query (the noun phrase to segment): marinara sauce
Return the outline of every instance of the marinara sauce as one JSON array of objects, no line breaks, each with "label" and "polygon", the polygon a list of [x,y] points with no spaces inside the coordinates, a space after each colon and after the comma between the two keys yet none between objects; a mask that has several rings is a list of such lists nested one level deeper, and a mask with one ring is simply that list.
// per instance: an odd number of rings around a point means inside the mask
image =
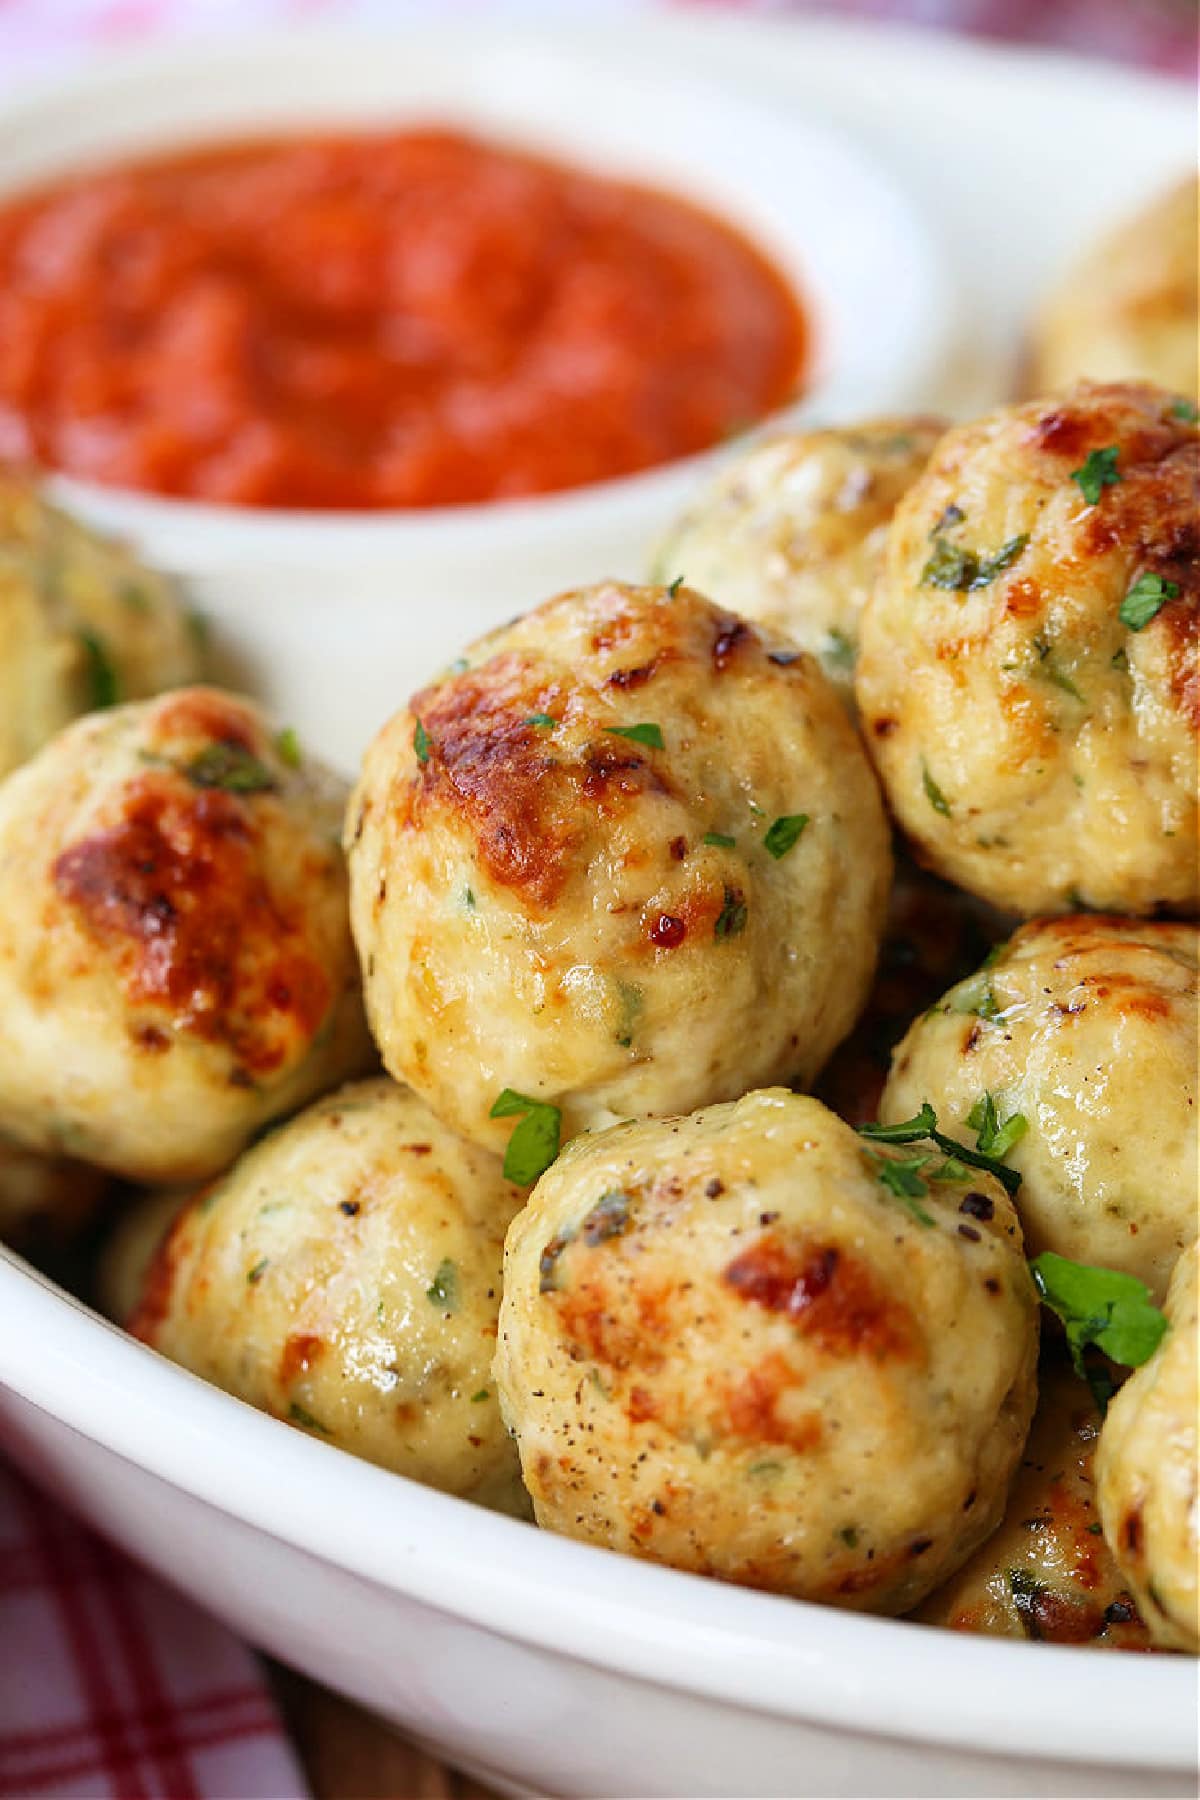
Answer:
[{"label": "marinara sauce", "polygon": [[0,207],[0,453],[107,484],[242,505],[300,508],[414,508],[551,492],[639,470],[706,447],[767,413],[797,391],[805,355],[804,320],[793,291],[764,255],[732,226],[669,194],[615,182],[446,129],[286,138],[213,148],[82,175]]}]

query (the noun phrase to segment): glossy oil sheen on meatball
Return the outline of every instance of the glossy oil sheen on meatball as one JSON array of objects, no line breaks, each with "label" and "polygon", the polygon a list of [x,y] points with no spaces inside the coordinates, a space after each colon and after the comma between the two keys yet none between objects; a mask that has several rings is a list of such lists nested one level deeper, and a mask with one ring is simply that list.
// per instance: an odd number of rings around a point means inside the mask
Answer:
[{"label": "glossy oil sheen on meatball", "polygon": [[1194,912],[1200,895],[1197,837],[1198,611],[1200,600],[1200,435],[1187,410],[1169,394],[1145,385],[1082,386],[1057,399],[1012,407],[948,434],[894,516],[884,574],[864,614],[857,691],[864,731],[899,822],[931,869],[997,905],[1026,916],[1086,907],[1137,915],[1163,907]]},{"label": "glossy oil sheen on meatball", "polygon": [[252,703],[211,690],[194,688],[80,719],[0,787],[0,1129],[31,1149],[70,1153],[133,1180],[169,1183],[205,1178],[224,1169],[258,1128],[370,1063],[338,833],[345,792],[286,732],[278,735]]},{"label": "glossy oil sheen on meatball", "polygon": [[227,1177],[189,1204],[157,1252],[129,1327],[136,1335],[207,1380],[351,1453],[445,1491],[520,1510],[516,1455],[501,1422],[490,1371],[496,1336],[504,1232],[522,1197],[502,1176],[499,1160],[454,1136],[409,1091],[379,1079],[351,1085],[317,1103],[246,1154]]},{"label": "glossy oil sheen on meatball", "polygon": [[992,1095],[1000,1127],[1015,1114],[1026,1122],[1006,1159],[1023,1178],[1017,1201],[1029,1254],[1050,1250],[1077,1261],[1121,1270],[1145,1282],[1160,1301],[1177,1256],[1197,1231],[1197,1050],[1200,1034],[1197,1000],[1197,928],[1182,923],[1144,922],[1086,915],[1028,923],[982,968],[916,1021],[896,1052],[880,1115],[890,1123],[911,1117],[929,1100],[946,1132],[975,1141],[968,1119]]},{"label": "glossy oil sheen on meatball", "polygon": [[1098,1497],[1104,1533],[1119,1566],[1130,1583],[1154,1640],[1166,1648],[1200,1652],[1200,1502],[1198,1496],[1200,1449],[1200,1330],[1197,1303],[1200,1280],[1200,1249],[1193,1247],[1180,1258],[1164,1305],[1170,1328],[1152,1359],[1134,1373],[1110,1405],[1097,1452]]},{"label": "glossy oil sheen on meatball", "polygon": [[195,627],[170,583],[138,562],[124,547],[85,528],[45,502],[34,483],[0,469],[0,777],[30,757],[75,717],[95,708],[147,697],[201,677],[201,646]]},{"label": "glossy oil sheen on meatball", "polygon": [[820,659],[826,673],[845,698],[851,699],[861,611],[882,565],[887,529],[897,503],[923,469],[945,426],[944,421],[919,416],[876,419],[842,428],[774,436],[756,443],[731,461],[664,540],[655,557],[655,578],[666,583],[682,572],[690,585],[746,617],[785,633]]},{"label": "glossy oil sheen on meatball", "polygon": [[1038,1408],[1001,1525],[951,1580],[928,1597],[916,1615],[922,1622],[961,1631],[1118,1650],[1146,1650],[1152,1644],[1131,1592],[1102,1536],[1096,1504],[1094,1462],[1100,1419],[1086,1385],[1065,1360],[1044,1358],[1039,1374]]},{"label": "glossy oil sheen on meatball", "polygon": [[813,1099],[771,1089],[675,1120],[635,1122],[577,1139],[540,1181],[509,1233],[496,1376],[539,1522],[550,1529],[660,1562],[833,1605],[895,1613],[911,1607],[963,1561],[998,1521],[1034,1406],[1038,1311],[1015,1216],[1001,1185],[990,1176],[954,1169],[931,1143],[892,1148],[867,1142]]},{"label": "glossy oil sheen on meatball", "polygon": [[689,590],[607,585],[564,595],[483,642],[385,727],[371,747],[346,822],[354,929],[365,973],[368,1014],[386,1066],[468,1136],[502,1147],[511,1125],[488,1114],[504,1088],[561,1106],[566,1131],[734,1096],[762,1080],[810,1080],[856,1019],[871,979],[891,874],[887,827],[869,766],[839,701],[813,659],[771,639]]}]

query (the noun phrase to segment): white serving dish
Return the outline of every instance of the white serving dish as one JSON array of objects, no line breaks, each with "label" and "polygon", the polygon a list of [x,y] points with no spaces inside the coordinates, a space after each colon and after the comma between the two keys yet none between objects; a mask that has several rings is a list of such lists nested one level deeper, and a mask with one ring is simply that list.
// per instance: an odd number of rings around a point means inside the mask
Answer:
[{"label": "white serving dish", "polygon": [[[627,1561],[470,1508],[359,1463],[206,1387],[101,1322],[12,1257],[0,1253],[0,1444],[46,1486],[257,1644],[366,1704],[511,1791],[599,1795],[1194,1795],[1198,1702],[1194,1662],[982,1640],[823,1610]],[[727,81],[858,127],[942,227],[973,325],[973,358],[956,375],[967,405],[1003,385],[1023,313],[1054,267],[1098,223],[1191,157],[1191,98],[1159,83],[1050,58],[992,53],[904,34],[662,17],[608,32],[554,34],[564,54],[581,45],[598,71],[636,64]],[[460,633],[457,590],[353,597],[320,567],[306,590],[282,593],[251,622],[265,648],[257,673],[309,742],[352,749]],[[543,553],[530,527],[512,530],[503,570],[478,546],[460,560],[444,538],[445,567],[477,576],[481,623],[503,582],[528,577],[522,600],[539,596]],[[186,51],[196,87],[206,84],[208,51]],[[11,141],[0,113],[0,159]]]}]

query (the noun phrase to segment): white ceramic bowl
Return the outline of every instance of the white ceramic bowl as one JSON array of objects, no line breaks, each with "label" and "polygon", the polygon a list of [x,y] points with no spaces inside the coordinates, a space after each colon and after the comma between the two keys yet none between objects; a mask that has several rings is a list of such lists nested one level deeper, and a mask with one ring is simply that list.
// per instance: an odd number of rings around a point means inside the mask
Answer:
[{"label": "white ceramic bowl", "polygon": [[[245,1407],[163,1362],[0,1253],[0,1444],[52,1490],[255,1642],[377,1710],[513,1791],[605,1796],[868,1795],[1194,1795],[1198,1705],[1194,1662],[968,1638],[805,1606],[620,1559],[490,1516],[354,1461]],[[1110,208],[1133,202],[1192,156],[1192,96],[1153,81],[1050,59],[943,46],[933,37],[663,18],[582,39],[594,60],[618,71],[630,60],[714,75],[856,122],[948,223],[984,373],[971,392],[996,388],[1025,309],[1053,267]],[[294,639],[326,614],[351,642],[350,713],[379,653],[360,611],[340,611],[333,605],[279,606],[272,629]],[[339,675],[321,667],[326,638],[317,638],[307,687],[296,655],[285,696],[305,737],[322,740]],[[406,646],[390,677],[401,694],[408,660],[428,668],[442,624],[415,595],[401,616]],[[1089,180],[1081,185],[1079,145],[1087,145]],[[498,574],[474,551],[481,582]],[[0,115],[0,161],[11,143]],[[359,735],[376,722],[364,702]],[[382,591],[378,610],[405,602]]]},{"label": "white ceramic bowl", "polygon": [[[810,312],[814,356],[804,400],[783,416],[831,419],[922,404],[945,361],[950,313],[949,282],[926,224],[875,160],[806,112],[756,103],[713,83],[630,56],[615,74],[581,48],[460,25],[393,38],[287,33],[124,59],[0,115],[0,191],[19,190],[65,169],[151,149],[316,125],[443,121],[688,195],[740,222],[793,279]],[[590,488],[526,501],[388,514],[303,513],[179,503],[62,479],[56,486],[64,503],[131,538],[154,564],[183,576],[219,628],[235,675],[292,713],[318,680],[328,693],[353,695],[353,704],[326,706],[318,748],[345,765],[425,674],[472,637],[566,586],[606,575],[643,576],[648,549],[715,459],[712,453]]]}]

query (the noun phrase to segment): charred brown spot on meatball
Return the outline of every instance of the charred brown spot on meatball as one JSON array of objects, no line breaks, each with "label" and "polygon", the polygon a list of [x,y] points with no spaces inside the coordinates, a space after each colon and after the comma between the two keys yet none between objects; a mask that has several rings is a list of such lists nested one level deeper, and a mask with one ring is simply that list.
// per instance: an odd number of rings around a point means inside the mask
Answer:
[{"label": "charred brown spot on meatball", "polygon": [[732,614],[724,614],[719,616],[711,656],[713,668],[720,675],[732,666],[740,650],[749,647],[750,643],[758,645],[759,640],[746,621]]},{"label": "charred brown spot on meatball", "polygon": [[283,1387],[288,1388],[299,1375],[308,1372],[325,1351],[326,1345],[323,1339],[313,1334],[299,1333],[288,1336],[283,1345],[278,1364],[278,1379]]},{"label": "charred brown spot on meatball", "polygon": [[654,678],[664,658],[657,656],[648,662],[633,667],[620,669],[612,672],[606,679],[605,685],[623,691],[630,691],[644,686]]},{"label": "charred brown spot on meatball", "polygon": [[726,1422],[731,1435],[753,1443],[780,1445],[801,1452],[815,1448],[822,1440],[823,1429],[819,1413],[811,1407],[801,1410],[795,1406],[795,1396],[803,1385],[803,1379],[779,1352],[772,1352],[725,1391]]},{"label": "charred brown spot on meatball", "polygon": [[123,815],[115,825],[65,848],[53,866],[54,887],[86,932],[114,956],[132,1000],[168,1008],[174,1029],[228,1045],[241,1068],[253,1076],[272,1072],[283,1063],[295,1038],[311,1038],[325,1016],[331,999],[327,975],[305,941],[303,923],[272,890],[261,862],[257,830],[245,800],[217,790],[181,790],[172,780],[153,775],[126,790]]},{"label": "charred brown spot on meatball", "polygon": [[148,1344],[154,1345],[160,1329],[170,1314],[183,1245],[183,1233],[187,1223],[217,1185],[213,1183],[196,1195],[175,1219],[160,1241],[148,1265],[134,1310],[125,1322],[125,1329],[133,1336]]},{"label": "charred brown spot on meatball", "polygon": [[922,1338],[909,1308],[880,1288],[866,1263],[844,1248],[801,1243],[770,1233],[733,1260],[722,1270],[722,1281],[744,1299],[767,1310],[785,1315],[798,1331],[830,1355],[864,1355],[879,1361],[891,1358],[917,1359],[922,1353]]},{"label": "charred brown spot on meatball", "polygon": [[222,744],[251,755],[261,749],[260,736],[255,724],[242,709],[217,692],[203,689],[193,689],[165,698],[155,711],[155,736],[163,746],[171,746],[177,740],[200,740],[205,743]]}]

